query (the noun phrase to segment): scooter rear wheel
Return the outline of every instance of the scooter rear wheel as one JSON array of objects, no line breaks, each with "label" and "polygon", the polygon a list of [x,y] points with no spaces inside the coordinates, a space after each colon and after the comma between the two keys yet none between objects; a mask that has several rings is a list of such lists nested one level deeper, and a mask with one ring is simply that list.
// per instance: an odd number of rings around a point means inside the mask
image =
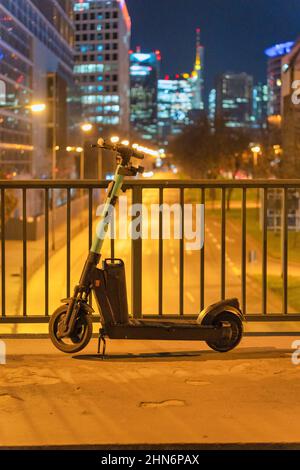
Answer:
[{"label": "scooter rear wheel", "polygon": [[225,322],[229,323],[231,328],[231,335],[229,339],[220,335],[220,339],[216,341],[212,342],[207,342],[207,345],[212,349],[216,351],[221,353],[228,352],[232,350],[237,347],[241,340],[243,336],[243,324],[241,319],[236,315],[230,312],[224,312],[221,313],[215,317],[212,324],[217,327],[220,326],[222,329],[222,323]]},{"label": "scooter rear wheel", "polygon": [[79,316],[77,321],[75,330],[71,337],[61,338],[58,333],[59,329],[59,325],[63,320],[67,312],[68,307],[67,305],[63,305],[56,310],[53,314],[50,319],[49,326],[49,332],[50,338],[54,346],[61,351],[65,353],[73,354],[78,352],[85,348],[89,342],[92,336],[93,329],[91,316],[87,314],[79,312]]}]

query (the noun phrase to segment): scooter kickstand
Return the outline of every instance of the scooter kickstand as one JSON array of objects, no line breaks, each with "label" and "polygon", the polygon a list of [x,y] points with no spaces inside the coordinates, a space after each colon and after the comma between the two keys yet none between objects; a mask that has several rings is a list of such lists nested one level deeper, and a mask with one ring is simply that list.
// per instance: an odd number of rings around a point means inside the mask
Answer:
[{"label": "scooter kickstand", "polygon": [[98,347],[97,354],[100,355],[101,353],[101,340],[103,343],[102,356],[102,360],[104,360],[106,349],[106,340],[104,335],[101,329],[99,332],[98,343]]}]

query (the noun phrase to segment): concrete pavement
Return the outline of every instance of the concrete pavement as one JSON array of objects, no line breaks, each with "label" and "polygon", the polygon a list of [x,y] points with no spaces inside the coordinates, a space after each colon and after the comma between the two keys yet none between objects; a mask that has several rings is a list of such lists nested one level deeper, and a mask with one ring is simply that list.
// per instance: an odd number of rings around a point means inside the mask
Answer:
[{"label": "concrete pavement", "polygon": [[83,353],[73,357],[63,355],[54,349],[48,340],[7,340],[7,365],[0,365],[0,446],[88,445],[163,444],[260,443],[300,443],[299,419],[300,415],[300,367],[291,363],[292,342],[299,338],[278,337],[274,338],[246,338],[237,350],[223,356],[209,350],[205,344],[176,342],[108,341],[108,358],[103,361],[95,355],[96,345],[95,339]]}]

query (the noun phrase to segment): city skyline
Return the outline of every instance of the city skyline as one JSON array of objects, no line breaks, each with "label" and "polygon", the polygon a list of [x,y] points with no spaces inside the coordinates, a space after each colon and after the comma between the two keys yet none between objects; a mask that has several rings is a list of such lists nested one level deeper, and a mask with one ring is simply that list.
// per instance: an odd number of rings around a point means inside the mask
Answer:
[{"label": "city skyline", "polygon": [[[297,39],[298,35],[297,15],[294,14],[297,6],[297,0],[289,0],[285,2],[281,0],[242,0],[231,0],[232,8],[228,8],[228,3],[220,0],[187,0],[183,2],[179,0],[172,1],[172,10],[169,0],[163,2],[156,0],[127,0],[128,9],[132,19],[132,48],[139,44],[143,50],[151,50],[160,49],[162,56],[161,73],[173,75],[177,73],[189,72],[194,61],[195,29],[201,27],[201,41],[206,50],[205,59],[205,89],[206,99],[209,92],[214,86],[215,77],[222,72],[245,72],[254,76],[255,82],[265,81],[267,68],[264,50],[274,44]],[[184,34],[178,34],[179,29]]]}]

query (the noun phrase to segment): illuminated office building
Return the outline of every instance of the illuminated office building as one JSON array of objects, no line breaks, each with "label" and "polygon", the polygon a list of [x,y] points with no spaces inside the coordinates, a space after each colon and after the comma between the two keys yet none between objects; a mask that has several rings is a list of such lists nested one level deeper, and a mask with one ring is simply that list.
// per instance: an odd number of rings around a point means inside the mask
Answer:
[{"label": "illuminated office building", "polygon": [[259,83],[253,87],[253,100],[252,127],[258,129],[266,129],[267,127],[268,112],[269,94],[268,84]]},{"label": "illuminated office building", "polygon": [[186,126],[191,123],[191,112],[193,109],[193,100],[194,96],[193,91],[193,87],[190,79],[183,78],[178,75],[174,79],[166,78],[158,81],[158,132],[161,145],[166,145],[171,138],[180,134]]},{"label": "illuminated office building", "polygon": [[216,114],[216,89],[212,89],[209,94],[208,101],[208,116],[209,122],[212,128],[214,128],[215,124]]},{"label": "illuminated office building", "polygon": [[289,42],[278,44],[265,50],[265,53],[268,58],[267,78],[268,82],[269,91],[268,114],[270,123],[279,124],[280,126],[281,120],[281,102],[282,80],[282,66],[284,57],[291,52],[294,42]]},{"label": "illuminated office building", "polygon": [[226,73],[219,76],[217,80],[216,93],[216,118],[222,122],[227,128],[238,129],[248,129],[252,127],[253,90],[253,77],[245,73]]},{"label": "illuminated office building", "polygon": [[98,134],[103,134],[115,132],[129,133],[129,48],[131,24],[125,0],[87,0],[75,2],[73,6],[75,30],[75,63],[74,72],[80,95],[83,117],[95,125]]},{"label": "illuminated office building", "polygon": [[145,140],[157,141],[157,115],[158,109],[157,105],[158,91],[159,65],[161,60],[159,51],[151,53],[143,53],[139,51],[130,53],[130,119],[132,132]]},{"label": "illuminated office building", "polygon": [[[72,83],[73,65],[73,27],[71,17],[71,0],[50,0],[46,2],[35,0],[1,0],[0,9],[0,28],[1,32],[0,55],[0,80],[5,82],[5,90],[1,97],[1,104],[13,104],[18,107],[14,109],[1,108],[0,149],[1,169],[6,173],[13,173],[14,175],[51,176],[51,159],[54,127],[56,127],[56,142],[60,143],[67,133],[67,115],[66,102],[62,102],[59,98],[66,95],[68,84]],[[34,102],[42,102],[46,104],[48,111],[35,116],[25,107]],[[59,85],[55,92],[56,100],[54,97],[54,84]],[[55,125],[53,117],[55,113],[57,117]]]},{"label": "illuminated office building", "polygon": [[[300,81],[300,40],[297,40],[289,53],[285,55],[282,61],[282,106],[281,110],[282,114],[282,126],[281,130],[282,144],[284,156],[283,163],[286,171],[288,170],[287,177],[293,177],[297,174],[299,174],[300,166],[300,89],[299,85]],[[276,143],[273,139],[273,143],[278,144],[278,140]]]}]

